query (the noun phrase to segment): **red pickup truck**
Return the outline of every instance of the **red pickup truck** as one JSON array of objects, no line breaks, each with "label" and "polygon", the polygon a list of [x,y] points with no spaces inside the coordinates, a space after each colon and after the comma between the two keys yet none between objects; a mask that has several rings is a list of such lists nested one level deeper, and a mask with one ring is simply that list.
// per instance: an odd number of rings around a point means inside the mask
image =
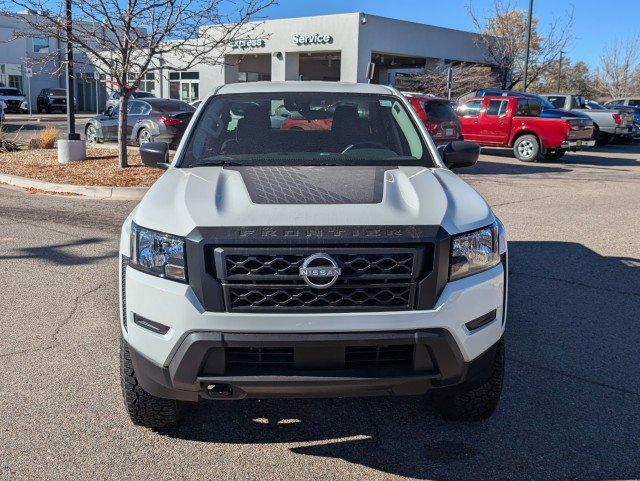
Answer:
[{"label": "red pickup truck", "polygon": [[461,123],[464,140],[478,143],[483,146],[511,147],[519,160],[527,162],[535,162],[541,154],[546,160],[558,160],[569,150],[575,150],[594,145],[593,134],[593,123],[590,119],[576,118],[541,118],[542,104],[536,98],[524,97],[486,96],[468,99],[456,109]]}]

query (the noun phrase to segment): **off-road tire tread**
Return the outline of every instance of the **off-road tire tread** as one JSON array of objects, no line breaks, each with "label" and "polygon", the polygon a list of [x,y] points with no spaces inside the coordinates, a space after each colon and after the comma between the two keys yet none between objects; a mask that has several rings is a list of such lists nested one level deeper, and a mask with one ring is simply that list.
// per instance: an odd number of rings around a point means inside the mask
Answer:
[{"label": "off-road tire tread", "polygon": [[159,398],[148,393],[140,386],[136,378],[128,346],[124,339],[120,341],[120,363],[121,385],[125,405],[133,424],[150,428],[159,428],[174,427],[178,425],[183,417],[184,403],[176,400]]},{"label": "off-road tire tread", "polygon": [[488,419],[494,412],[499,402],[503,383],[505,359],[504,339],[500,339],[488,378],[485,378],[479,385],[477,381],[471,384],[464,383],[452,391],[434,392],[431,397],[431,402],[433,406],[445,419],[453,421],[480,421]]}]

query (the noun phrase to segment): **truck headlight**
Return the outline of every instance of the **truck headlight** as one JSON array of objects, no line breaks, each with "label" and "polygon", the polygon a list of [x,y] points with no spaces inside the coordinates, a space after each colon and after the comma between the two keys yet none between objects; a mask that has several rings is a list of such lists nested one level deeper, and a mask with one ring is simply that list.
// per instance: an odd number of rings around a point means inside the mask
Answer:
[{"label": "truck headlight", "polygon": [[150,274],[179,281],[186,282],[185,245],[184,238],[143,228],[133,223],[131,230],[131,262],[132,266]]},{"label": "truck headlight", "polygon": [[450,280],[452,281],[487,270],[495,266],[500,262],[498,230],[496,223],[484,228],[452,237],[451,261],[450,268]]}]

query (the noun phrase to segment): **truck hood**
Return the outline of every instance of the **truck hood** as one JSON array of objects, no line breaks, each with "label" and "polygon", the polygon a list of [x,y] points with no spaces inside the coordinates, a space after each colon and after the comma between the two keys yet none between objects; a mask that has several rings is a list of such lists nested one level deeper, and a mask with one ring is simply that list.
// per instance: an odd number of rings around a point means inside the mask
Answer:
[{"label": "truck hood", "polygon": [[151,187],[134,212],[133,221],[141,226],[184,237],[196,227],[287,226],[355,226],[372,225],[379,226],[422,225],[441,226],[451,234],[467,231],[486,226],[495,220],[490,208],[479,194],[448,169],[415,167],[340,167],[330,166],[228,167],[209,166],[190,168],[171,168]]}]

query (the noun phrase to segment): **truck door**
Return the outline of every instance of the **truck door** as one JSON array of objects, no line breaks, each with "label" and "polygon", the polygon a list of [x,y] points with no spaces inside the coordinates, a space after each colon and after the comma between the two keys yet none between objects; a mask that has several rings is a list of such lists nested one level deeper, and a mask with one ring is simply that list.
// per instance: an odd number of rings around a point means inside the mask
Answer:
[{"label": "truck door", "polygon": [[506,144],[508,142],[510,130],[510,119],[508,116],[508,111],[509,99],[500,100],[496,99],[490,99],[485,109],[481,124],[480,134],[484,142],[500,145]]},{"label": "truck door", "polygon": [[473,141],[479,140],[480,134],[479,118],[482,105],[482,99],[472,99],[460,105],[457,109],[457,114],[461,123],[462,133],[464,140]]}]

